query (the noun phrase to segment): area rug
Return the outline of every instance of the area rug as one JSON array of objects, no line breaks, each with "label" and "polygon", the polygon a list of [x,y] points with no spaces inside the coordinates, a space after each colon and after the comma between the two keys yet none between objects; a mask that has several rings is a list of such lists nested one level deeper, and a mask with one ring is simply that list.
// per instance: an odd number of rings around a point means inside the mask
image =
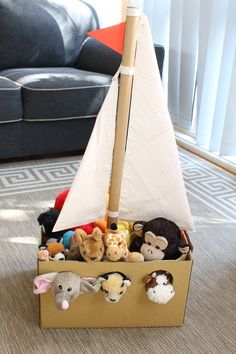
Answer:
[{"label": "area rug", "polygon": [[62,190],[69,187],[79,165],[81,157],[68,157],[2,164],[0,168],[0,323],[0,353],[35,353],[40,354],[104,353],[121,354],[138,353],[143,354],[150,353],[235,353],[236,343],[236,197],[236,178],[213,165],[181,149],[179,153],[191,209],[197,231],[190,234],[194,247],[194,265],[184,326],[176,328],[90,329],[67,329],[41,330],[38,325],[38,299],[32,292],[32,280],[36,273],[36,253],[39,240],[38,214],[53,204],[55,196]]}]

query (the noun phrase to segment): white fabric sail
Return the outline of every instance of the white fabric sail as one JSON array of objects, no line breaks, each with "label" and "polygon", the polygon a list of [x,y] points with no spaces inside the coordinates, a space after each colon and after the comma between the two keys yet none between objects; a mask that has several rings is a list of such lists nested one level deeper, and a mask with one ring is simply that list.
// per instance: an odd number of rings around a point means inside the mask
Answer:
[{"label": "white fabric sail", "polygon": [[168,111],[157,64],[150,31],[147,19],[142,15],[137,36],[137,46],[129,126],[128,136],[121,193],[119,217],[126,220],[141,220],[146,221],[161,216],[173,221],[180,227],[185,229],[192,230],[194,229],[178,157],[178,153],[172,125]]},{"label": "white fabric sail", "polygon": [[[149,26],[146,18],[142,15],[137,38],[137,47],[134,78],[130,112],[129,128],[127,142],[121,193],[119,218],[126,220],[142,220],[147,221],[161,216],[173,221],[182,229],[194,230],[193,224],[178,157],[178,153],[171,121],[169,115],[158,69]],[[98,116],[88,145],[80,167],[74,180],[62,210],[53,230],[57,231],[82,225],[98,219],[104,217],[106,209],[106,201],[110,182],[115,132],[116,113],[118,94],[118,71],[114,78],[111,86]]]},{"label": "white fabric sail", "polygon": [[90,139],[85,153],[78,171],[75,177],[66,200],[55,225],[53,231],[57,231],[67,229],[88,223],[104,217],[106,210],[106,204],[110,181],[115,132],[116,111],[118,95],[118,71],[113,78],[112,83],[98,116]]}]

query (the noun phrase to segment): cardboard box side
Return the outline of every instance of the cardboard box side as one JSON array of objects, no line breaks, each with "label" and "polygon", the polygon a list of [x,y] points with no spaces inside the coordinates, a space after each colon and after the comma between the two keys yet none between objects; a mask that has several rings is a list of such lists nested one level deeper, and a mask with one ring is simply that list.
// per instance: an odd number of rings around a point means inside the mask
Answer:
[{"label": "cardboard box side", "polygon": [[[193,255],[191,250],[188,254],[187,260],[191,262],[191,266],[189,276],[188,288],[187,289],[186,300],[184,312],[183,317],[183,325],[185,321],[186,312],[187,308],[187,303],[190,287],[190,282],[192,273],[193,261]],[[189,240],[189,235],[188,238]]]},{"label": "cardboard box side", "polygon": [[[192,260],[178,261],[167,260],[139,263],[113,262],[102,262],[95,264],[74,261],[58,262],[43,262],[39,261],[39,274],[57,271],[72,271],[84,276],[93,276],[97,277],[104,273],[112,271],[118,271],[122,272],[131,278],[132,283],[131,287],[127,289],[127,293],[123,296],[119,303],[111,304],[105,301],[103,293],[100,290],[97,294],[82,295],[73,302],[68,310],[64,311],[57,310],[55,306],[53,296],[51,291],[41,295],[40,306],[41,328],[96,327],[145,327],[168,326],[179,326],[183,324],[186,307],[190,276],[192,265]],[[142,280],[144,276],[158,269],[168,270],[173,276],[175,295],[168,304],[164,305],[153,303],[148,300]]]}]

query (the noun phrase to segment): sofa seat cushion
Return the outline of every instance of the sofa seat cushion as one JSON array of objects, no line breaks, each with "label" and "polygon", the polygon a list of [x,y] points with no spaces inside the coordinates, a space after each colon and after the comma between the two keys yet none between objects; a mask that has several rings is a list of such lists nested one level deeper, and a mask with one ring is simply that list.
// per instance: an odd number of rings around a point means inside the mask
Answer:
[{"label": "sofa seat cushion", "polygon": [[21,86],[18,84],[4,77],[0,77],[0,123],[6,123],[15,122],[21,120],[23,112],[21,96]]},{"label": "sofa seat cushion", "polygon": [[96,117],[103,102],[111,82],[111,76],[97,73],[80,70],[73,68],[64,68],[35,68],[11,69],[0,72],[0,75],[8,78],[21,85],[22,96],[24,109],[23,120],[30,121],[72,119],[92,117]]}]

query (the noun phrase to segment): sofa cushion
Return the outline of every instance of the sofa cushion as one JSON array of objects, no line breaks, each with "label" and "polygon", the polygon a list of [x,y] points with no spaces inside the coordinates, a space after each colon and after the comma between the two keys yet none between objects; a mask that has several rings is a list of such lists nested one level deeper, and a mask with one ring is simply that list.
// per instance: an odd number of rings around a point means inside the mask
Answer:
[{"label": "sofa cushion", "polygon": [[23,112],[21,96],[21,86],[4,77],[0,77],[0,123],[4,123],[15,122],[21,120]]},{"label": "sofa cushion", "polygon": [[80,50],[83,41],[86,36],[86,32],[98,28],[99,24],[96,14],[92,6],[83,1],[74,0],[0,0],[0,69],[24,67],[69,66],[74,66]]},{"label": "sofa cushion", "polygon": [[72,68],[35,68],[33,69],[27,68],[25,69],[11,69],[0,72],[1,75],[14,81],[22,86],[22,96],[24,108],[23,120],[28,121],[71,119],[91,117],[96,117],[103,102],[111,82],[111,76],[107,75],[84,71]]}]

